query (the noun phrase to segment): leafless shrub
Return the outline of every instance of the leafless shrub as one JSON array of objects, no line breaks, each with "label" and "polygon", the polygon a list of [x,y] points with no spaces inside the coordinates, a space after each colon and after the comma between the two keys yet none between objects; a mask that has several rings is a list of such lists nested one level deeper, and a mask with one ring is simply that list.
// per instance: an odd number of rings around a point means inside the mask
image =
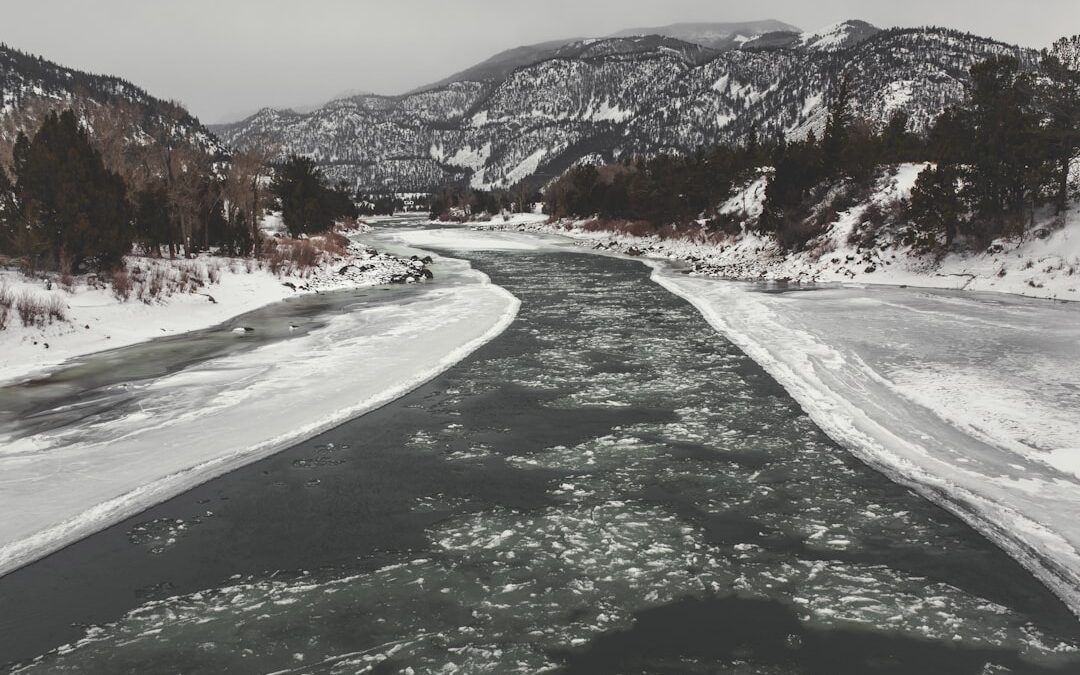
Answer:
[{"label": "leafless shrub", "polygon": [[646,237],[657,234],[657,229],[652,223],[642,220],[636,221],[593,219],[580,224],[581,229],[588,232],[594,232],[601,231],[637,237]]},{"label": "leafless shrub", "polygon": [[6,329],[11,309],[15,302],[14,296],[6,283],[0,284],[0,330]]},{"label": "leafless shrub", "polygon": [[318,246],[315,239],[289,239],[285,238],[269,240],[263,251],[263,258],[269,270],[277,276],[295,274],[306,275],[311,268],[319,264],[325,251],[325,240],[320,236]]},{"label": "leafless shrub", "polygon": [[61,298],[55,295],[51,295],[46,305],[46,310],[48,314],[48,319],[50,322],[54,321],[61,321],[66,320],[67,316],[66,312],[67,307]]},{"label": "leafless shrub", "polygon": [[54,319],[62,320],[66,317],[64,304],[54,296],[48,296],[44,297],[30,290],[26,290],[21,293],[16,301],[16,309],[22,323],[26,327],[36,326],[43,327]]},{"label": "leafless shrub", "polygon": [[114,296],[122,302],[128,301],[131,296],[134,285],[130,273],[125,269],[119,269],[114,271],[111,277],[111,284]]},{"label": "leafless shrub", "polygon": [[160,267],[152,267],[144,277],[138,291],[138,296],[139,300],[146,304],[150,304],[160,298],[167,287],[167,279],[166,272]]}]

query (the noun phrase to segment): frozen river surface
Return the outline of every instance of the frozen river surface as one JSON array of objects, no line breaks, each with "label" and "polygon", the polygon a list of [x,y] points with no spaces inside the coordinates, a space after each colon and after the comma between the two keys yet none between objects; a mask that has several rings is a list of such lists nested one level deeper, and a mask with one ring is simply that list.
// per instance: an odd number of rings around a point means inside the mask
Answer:
[{"label": "frozen river surface", "polygon": [[1001,550],[943,509],[880,475],[830,439],[787,392],[740,349],[717,334],[693,306],[649,281],[649,270],[634,261],[521,248],[460,254],[521,300],[521,310],[506,332],[433,380],[389,405],[266,459],[231,472],[0,579],[0,615],[0,660],[39,658],[20,669],[30,673],[267,673],[636,672],[829,673],[1075,673],[1080,666],[1080,627],[1064,604]]}]

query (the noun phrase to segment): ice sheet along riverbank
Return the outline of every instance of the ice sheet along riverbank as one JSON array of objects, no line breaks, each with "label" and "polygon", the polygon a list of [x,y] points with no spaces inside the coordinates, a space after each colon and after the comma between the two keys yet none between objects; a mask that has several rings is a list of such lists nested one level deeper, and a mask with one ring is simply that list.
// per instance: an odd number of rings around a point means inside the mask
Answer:
[{"label": "ice sheet along riverbank", "polygon": [[[304,296],[242,316],[217,327],[87,357],[42,379],[0,389],[0,513],[0,575],[222,473],[284,448],[400,396],[457,361],[506,328],[517,310],[518,300],[460,261],[442,260],[437,283],[390,289],[385,287]],[[249,334],[233,334],[238,325],[255,329]]]}]

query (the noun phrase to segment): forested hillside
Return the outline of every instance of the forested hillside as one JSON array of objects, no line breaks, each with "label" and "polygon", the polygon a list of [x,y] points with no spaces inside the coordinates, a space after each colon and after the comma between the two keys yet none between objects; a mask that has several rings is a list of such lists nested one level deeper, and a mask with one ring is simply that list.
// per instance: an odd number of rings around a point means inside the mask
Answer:
[{"label": "forested hillside", "polygon": [[846,22],[815,33],[770,34],[744,43],[741,48],[719,51],[667,37],[649,36],[580,41],[533,55],[540,60],[506,72],[498,69],[465,71],[468,78],[400,97],[363,96],[333,102],[307,115],[267,109],[242,122],[215,128],[225,142],[238,149],[270,149],[280,156],[295,153],[314,158],[329,175],[362,190],[429,190],[452,183],[487,189],[512,187],[525,180],[532,189],[546,184],[577,163],[600,163],[662,153],[686,156],[719,144],[742,144],[752,134],[764,142],[802,140],[813,130],[820,138],[837,80],[846,76],[855,112],[880,130],[897,111],[907,114],[912,131],[924,131],[942,110],[963,100],[970,86],[970,68],[989,57],[1010,56],[1027,69],[1037,62],[1037,53],[973,35],[937,28],[879,30],[861,22]]}]

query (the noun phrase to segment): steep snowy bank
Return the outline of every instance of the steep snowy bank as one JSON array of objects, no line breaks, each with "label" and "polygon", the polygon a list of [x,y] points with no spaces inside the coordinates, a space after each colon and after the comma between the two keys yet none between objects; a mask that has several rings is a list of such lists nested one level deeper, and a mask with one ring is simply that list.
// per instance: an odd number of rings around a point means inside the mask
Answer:
[{"label": "steep snowy bank", "polygon": [[910,289],[835,288],[810,291],[771,292],[749,284],[688,277],[656,263],[655,281],[692,302],[714,326],[770,372],[827,433],[870,464],[958,514],[1022,562],[1080,614],[1080,458],[1080,390],[1080,306],[986,294],[958,294]]},{"label": "steep snowy bank", "polygon": [[137,288],[128,299],[119,298],[108,281],[95,282],[86,277],[78,278],[69,290],[62,289],[57,279],[31,279],[12,271],[0,271],[0,291],[16,299],[25,294],[43,301],[54,300],[64,308],[64,319],[41,326],[23,326],[13,308],[7,312],[6,327],[0,331],[0,384],[39,375],[77,357],[169,335],[210,327],[230,318],[298,294],[388,283],[396,277],[414,272],[409,261],[386,255],[370,255],[364,246],[353,241],[342,255],[327,255],[319,264],[302,271],[270,271],[262,260],[205,256],[190,260],[176,260],[130,257],[126,261],[128,271],[137,271],[160,291],[140,297]]},{"label": "steep snowy bank", "polygon": [[24,435],[18,428],[0,430],[0,510],[9,516],[0,520],[0,575],[230,469],[267,455],[392,400],[455,363],[503,330],[517,313],[518,300],[463,262],[439,259],[440,283],[421,286],[403,302],[357,301],[355,305],[310,332],[231,355],[203,361],[161,378],[119,385],[124,400],[101,415],[95,415],[55,429]]}]

